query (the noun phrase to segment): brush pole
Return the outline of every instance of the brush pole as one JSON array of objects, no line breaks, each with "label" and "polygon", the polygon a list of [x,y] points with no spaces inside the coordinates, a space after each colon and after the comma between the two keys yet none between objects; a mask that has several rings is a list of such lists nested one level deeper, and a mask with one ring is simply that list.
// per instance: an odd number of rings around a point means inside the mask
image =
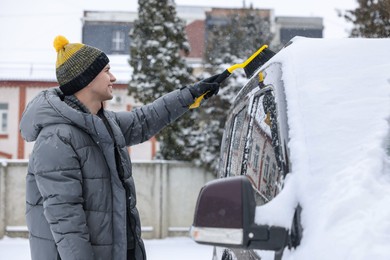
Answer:
[{"label": "brush pole", "polygon": [[220,83],[221,83],[228,78],[231,74],[227,69],[225,70],[219,75],[215,81],[215,82]]}]

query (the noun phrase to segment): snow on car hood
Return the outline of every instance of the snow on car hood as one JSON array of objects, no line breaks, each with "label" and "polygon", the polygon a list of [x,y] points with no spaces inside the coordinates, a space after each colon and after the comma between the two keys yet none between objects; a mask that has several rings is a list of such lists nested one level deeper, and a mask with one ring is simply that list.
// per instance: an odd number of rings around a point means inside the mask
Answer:
[{"label": "snow on car hood", "polygon": [[276,198],[266,205],[257,208],[255,221],[260,224],[276,225],[290,227],[295,206],[298,202],[303,208],[302,214],[303,238],[299,247],[293,251],[286,250],[283,259],[315,260],[324,259],[390,259],[390,170],[389,156],[390,80],[390,39],[310,39],[298,37],[293,39],[293,43],[278,53],[270,62],[276,61],[282,63],[284,84],[287,101],[289,132],[289,147],[292,172],[286,180],[284,189]]}]

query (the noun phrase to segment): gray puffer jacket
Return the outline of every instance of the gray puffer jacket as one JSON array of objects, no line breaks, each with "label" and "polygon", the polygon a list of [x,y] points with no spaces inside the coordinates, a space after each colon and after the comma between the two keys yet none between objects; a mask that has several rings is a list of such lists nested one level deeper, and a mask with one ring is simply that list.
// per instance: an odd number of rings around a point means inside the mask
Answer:
[{"label": "gray puffer jacket", "polygon": [[[36,141],[29,163],[26,181],[26,218],[30,236],[30,245],[32,260],[59,259],[102,259],[125,260],[127,251],[126,218],[126,207],[128,207],[131,219],[131,225],[134,236],[136,259],[146,259],[145,251],[141,237],[140,221],[136,205],[136,193],[132,173],[131,163],[126,147],[146,141],[167,125],[186,112],[194,99],[187,88],[171,92],[152,103],[130,112],[119,112],[103,111],[113,131],[124,172],[124,186],[118,175],[115,157],[113,140],[102,119],[97,116],[74,109],[61,100],[59,96],[59,89],[54,88],[42,92],[28,104],[21,121],[20,127],[23,138],[27,141]],[[130,192],[129,201],[126,201],[126,189]]]}]

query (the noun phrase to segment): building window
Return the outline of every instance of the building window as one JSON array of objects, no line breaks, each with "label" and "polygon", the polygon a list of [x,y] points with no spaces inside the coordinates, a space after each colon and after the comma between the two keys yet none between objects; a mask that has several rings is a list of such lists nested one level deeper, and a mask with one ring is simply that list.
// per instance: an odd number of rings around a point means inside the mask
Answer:
[{"label": "building window", "polygon": [[4,134],[7,133],[8,123],[8,104],[6,103],[0,103],[0,134]]},{"label": "building window", "polygon": [[260,148],[257,144],[255,147],[254,157],[253,155],[254,159],[253,167],[256,171],[258,169],[259,165],[260,149]]},{"label": "building window", "polygon": [[270,158],[267,154],[264,167],[264,177],[267,182],[269,182],[269,174]]},{"label": "building window", "polygon": [[112,51],[115,52],[120,52],[124,51],[125,47],[125,34],[124,32],[119,30],[114,30],[112,34]]}]

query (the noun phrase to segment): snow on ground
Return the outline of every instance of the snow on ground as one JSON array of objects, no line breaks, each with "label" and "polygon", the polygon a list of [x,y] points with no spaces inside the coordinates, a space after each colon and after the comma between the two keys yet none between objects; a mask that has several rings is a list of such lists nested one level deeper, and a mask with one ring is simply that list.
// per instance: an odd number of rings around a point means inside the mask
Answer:
[{"label": "snow on ground", "polygon": [[[194,260],[211,259],[213,247],[197,244],[189,238],[185,237],[180,237],[176,238],[170,238],[155,240],[144,240],[147,253],[148,260]],[[18,238],[12,238],[6,237],[0,240],[0,259],[4,260],[8,259],[17,260],[31,260],[30,255],[28,239]]]},{"label": "snow on ground", "polygon": [[295,38],[295,42],[275,56],[275,60],[282,62],[288,111],[290,157],[292,165],[292,173],[286,181],[285,189],[267,205],[257,208],[256,217],[257,223],[275,224],[287,227],[291,225],[291,214],[298,201],[302,207],[302,223],[304,230],[301,246],[292,252],[285,252],[283,259],[316,260],[350,259],[379,260],[390,260],[390,129],[390,60],[390,39],[311,39]]}]

